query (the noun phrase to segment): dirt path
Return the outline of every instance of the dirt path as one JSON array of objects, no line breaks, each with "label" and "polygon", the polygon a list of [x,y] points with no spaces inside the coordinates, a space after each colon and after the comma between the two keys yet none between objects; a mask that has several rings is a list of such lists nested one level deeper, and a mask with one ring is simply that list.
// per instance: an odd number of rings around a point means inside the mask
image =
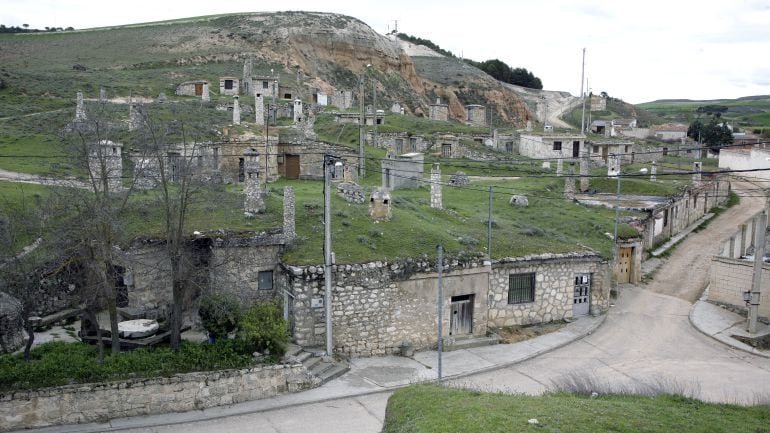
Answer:
[{"label": "dirt path", "polygon": [[652,281],[643,286],[650,291],[676,297],[693,303],[700,297],[708,282],[711,259],[718,251],[720,243],[732,235],[742,222],[761,210],[766,201],[756,193],[757,186],[748,182],[742,181],[732,183],[733,190],[741,197],[740,203],[726,211],[710,223],[708,230],[693,233],[686,237],[674,250],[669,258],[665,260],[654,276]]}]

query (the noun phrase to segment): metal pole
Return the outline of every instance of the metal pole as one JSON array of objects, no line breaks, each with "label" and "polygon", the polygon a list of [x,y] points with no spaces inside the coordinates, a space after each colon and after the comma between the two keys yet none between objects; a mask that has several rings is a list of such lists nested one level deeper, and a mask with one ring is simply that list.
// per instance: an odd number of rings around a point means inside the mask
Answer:
[{"label": "metal pole", "polygon": [[751,334],[757,333],[757,326],[758,308],[760,300],[761,287],[760,286],[764,261],[765,247],[765,234],[767,229],[768,219],[768,212],[766,207],[759,216],[759,222],[755,237],[753,274],[751,292],[748,309],[748,316],[747,331]]},{"label": "metal pole", "polygon": [[489,258],[491,259],[492,234],[492,213],[493,191],[493,187],[491,184],[489,187],[489,195],[488,218],[488,242],[487,249]]},{"label": "metal pole", "polygon": [[442,362],[443,340],[443,283],[442,279],[443,267],[443,249],[441,245],[437,245],[437,252],[438,286],[437,305],[438,327],[437,373],[439,383],[442,379]]},{"label": "metal pole", "polygon": [[359,178],[358,182],[361,183],[365,175],[365,171],[364,136],[364,127],[365,123],[364,106],[365,93],[364,92],[364,79],[361,75],[359,84],[360,90],[360,107],[359,130],[359,163],[358,172]]},{"label": "metal pole", "polygon": [[581,94],[582,102],[581,125],[581,134],[585,134],[585,108],[586,102],[584,90],[584,85],[585,77],[584,79],[585,61],[585,53],[586,49],[583,48],[582,58],[581,81]]},{"label": "metal pole", "polygon": [[324,294],[325,306],[326,334],[326,354],[331,357],[333,350],[332,319],[332,292],[331,269],[331,227],[330,194],[330,183],[329,168],[332,163],[329,155],[324,155],[324,255],[325,263],[324,276],[325,290]]}]

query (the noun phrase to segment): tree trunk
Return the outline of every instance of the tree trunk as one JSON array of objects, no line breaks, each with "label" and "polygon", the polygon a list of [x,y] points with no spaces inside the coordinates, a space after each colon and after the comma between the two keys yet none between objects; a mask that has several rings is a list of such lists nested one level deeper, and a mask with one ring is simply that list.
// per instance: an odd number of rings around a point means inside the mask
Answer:
[{"label": "tree trunk", "polygon": [[24,353],[24,358],[25,362],[28,362],[30,358],[30,353],[32,346],[34,342],[34,333],[33,326],[31,322],[28,317],[25,317],[24,322],[24,326],[25,330],[28,335],[28,338],[25,346]]},{"label": "tree trunk", "polygon": [[88,320],[95,324],[95,328],[97,340],[98,354],[98,363],[101,367],[104,363],[104,344],[102,338],[102,332],[100,327],[95,312],[90,308],[86,308],[88,309],[84,309],[84,313],[88,318]]},{"label": "tree trunk", "polygon": [[172,277],[172,308],[170,322],[170,329],[171,333],[170,338],[170,345],[174,351],[179,351],[181,340],[181,334],[182,314],[181,301],[183,289],[183,281],[180,274],[180,260],[177,256],[171,259]]}]

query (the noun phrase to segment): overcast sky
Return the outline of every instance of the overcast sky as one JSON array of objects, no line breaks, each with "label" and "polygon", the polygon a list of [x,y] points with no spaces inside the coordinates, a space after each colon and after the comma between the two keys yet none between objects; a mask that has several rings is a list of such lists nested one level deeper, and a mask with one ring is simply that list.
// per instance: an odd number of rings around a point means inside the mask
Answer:
[{"label": "overcast sky", "polygon": [[235,0],[220,1],[204,0],[3,0],[0,9],[0,23],[7,25],[28,24],[34,28],[71,26],[78,29],[225,13],[285,10],[304,10],[342,13],[361,19],[382,35],[393,29],[397,19],[399,31],[431,40],[443,48],[477,61],[498,58],[513,67],[525,67],[541,78],[546,89],[567,91],[579,95],[582,49],[586,47],[586,76],[590,89],[597,93],[602,91],[635,104],[665,98],[711,99],[728,98],[770,93],[770,1],[766,0],[648,0],[641,2],[613,0],[477,0],[473,1],[435,0],[301,0],[278,2]]}]

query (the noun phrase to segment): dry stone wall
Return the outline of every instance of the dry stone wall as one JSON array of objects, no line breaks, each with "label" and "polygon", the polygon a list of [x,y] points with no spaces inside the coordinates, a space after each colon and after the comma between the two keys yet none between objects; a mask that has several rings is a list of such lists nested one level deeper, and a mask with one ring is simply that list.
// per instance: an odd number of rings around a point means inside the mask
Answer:
[{"label": "dry stone wall", "polygon": [[30,391],[23,391],[0,394],[0,428],[2,432],[26,428],[36,428],[61,424],[71,424],[103,421],[107,419],[195,410],[250,401],[311,388],[318,386],[318,379],[308,373],[302,364],[289,365],[261,366],[248,369],[180,374],[170,377],[121,381],[117,382],[73,385]]}]

